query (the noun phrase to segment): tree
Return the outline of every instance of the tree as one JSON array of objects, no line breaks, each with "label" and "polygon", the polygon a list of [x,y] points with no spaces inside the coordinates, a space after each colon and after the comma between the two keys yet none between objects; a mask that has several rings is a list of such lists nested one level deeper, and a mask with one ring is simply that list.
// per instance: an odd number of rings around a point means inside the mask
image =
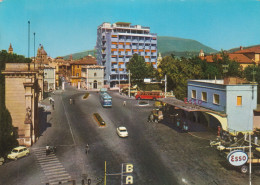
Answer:
[{"label": "tree", "polygon": [[142,83],[144,78],[152,78],[154,75],[154,69],[152,65],[153,64],[146,64],[143,56],[139,56],[136,54],[134,54],[127,65],[127,70],[130,70],[131,72],[131,79],[134,83],[138,83],[138,84]]},{"label": "tree", "polygon": [[17,132],[16,134],[12,125],[12,121],[11,116],[8,110],[6,109],[0,109],[0,156],[6,156],[9,152],[13,148],[18,145],[17,136]]},{"label": "tree", "polygon": [[164,57],[157,71],[157,75],[160,79],[164,78],[164,75],[167,75],[167,86],[168,90],[173,90],[174,93],[177,99],[185,99],[183,98],[187,96],[187,81],[190,79],[200,79],[202,76],[202,69],[200,65],[199,66],[199,61],[196,62],[194,58],[193,59],[189,59],[183,58],[179,59],[171,56],[168,56]]},{"label": "tree", "polygon": [[[1,72],[0,75],[0,156],[3,156],[7,154],[12,148],[18,144],[17,140],[17,133],[14,132],[14,129],[12,125],[12,121],[11,116],[8,110],[6,109],[5,104],[5,80],[4,76]],[[5,64],[8,63],[30,63],[31,59],[25,57],[20,55],[12,54],[7,53],[7,51],[3,50],[1,51],[0,52],[0,69],[1,71],[5,69]]]}]

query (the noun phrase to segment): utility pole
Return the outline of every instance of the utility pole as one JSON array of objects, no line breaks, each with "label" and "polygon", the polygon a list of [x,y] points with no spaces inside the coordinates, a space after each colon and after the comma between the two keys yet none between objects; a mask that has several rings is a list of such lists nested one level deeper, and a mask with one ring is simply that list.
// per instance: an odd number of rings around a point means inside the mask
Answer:
[{"label": "utility pole", "polygon": [[129,75],[128,73],[129,81],[129,91],[128,92],[130,98],[130,88],[131,84],[130,79],[131,74],[129,69]]},{"label": "utility pole", "polygon": [[251,146],[252,148],[251,143],[251,134],[249,131],[249,156],[250,160],[249,167],[249,185],[251,185],[251,175],[252,163],[251,165],[252,161],[252,159]]},{"label": "utility pole", "polygon": [[118,71],[119,79],[119,94],[120,92],[120,70]]},{"label": "utility pole", "polygon": [[33,33],[34,37],[34,71],[35,69],[35,64],[36,60],[35,55],[35,32]]},{"label": "utility pole", "polygon": [[104,185],[106,185],[106,160],[105,162],[105,172],[104,181]]},{"label": "utility pole", "polygon": [[28,21],[28,59],[30,56],[30,21]]},{"label": "utility pole", "polygon": [[167,87],[167,75],[165,73],[165,97],[166,99]]}]

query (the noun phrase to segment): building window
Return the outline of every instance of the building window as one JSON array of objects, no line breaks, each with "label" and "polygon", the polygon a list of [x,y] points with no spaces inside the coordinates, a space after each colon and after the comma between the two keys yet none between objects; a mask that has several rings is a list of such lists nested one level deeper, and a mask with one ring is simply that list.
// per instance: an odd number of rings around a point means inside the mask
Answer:
[{"label": "building window", "polygon": [[219,98],[219,94],[214,94],[213,97],[213,103],[215,104],[219,104],[220,103]]},{"label": "building window", "polygon": [[207,92],[202,92],[201,96],[201,100],[207,102]]},{"label": "building window", "polygon": [[196,90],[192,90],[191,98],[192,97],[194,99],[196,99]]},{"label": "building window", "polygon": [[96,72],[95,74],[94,72],[94,76],[97,76]]},{"label": "building window", "polygon": [[237,96],[237,106],[242,106],[242,96]]}]

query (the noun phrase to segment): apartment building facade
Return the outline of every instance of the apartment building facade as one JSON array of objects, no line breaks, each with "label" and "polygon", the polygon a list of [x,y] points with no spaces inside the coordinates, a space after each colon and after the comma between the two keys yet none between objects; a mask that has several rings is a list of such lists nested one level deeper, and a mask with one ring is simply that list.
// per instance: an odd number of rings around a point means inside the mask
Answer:
[{"label": "apartment building facade", "polygon": [[130,25],[132,23],[118,22],[113,24],[108,23],[104,23],[99,26],[97,30],[97,41],[96,45],[97,53],[97,61],[98,65],[104,66],[104,76],[105,84],[109,84],[111,88],[120,82],[118,81],[128,81],[128,73],[126,69],[126,66],[132,56],[136,53],[141,56],[143,56],[147,64],[152,64],[154,68],[157,68],[157,34],[153,33],[150,33],[150,28],[139,25]]}]

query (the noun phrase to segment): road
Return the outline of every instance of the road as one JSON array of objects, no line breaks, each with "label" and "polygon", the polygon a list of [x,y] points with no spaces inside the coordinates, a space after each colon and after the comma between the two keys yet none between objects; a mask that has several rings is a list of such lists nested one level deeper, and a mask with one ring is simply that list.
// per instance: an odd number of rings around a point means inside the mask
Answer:
[{"label": "road", "polygon": [[[132,99],[120,95],[116,92],[109,92],[113,99],[113,108],[103,108],[99,102],[99,94],[95,92],[91,92],[89,97],[85,100],[82,99],[86,91],[81,91],[67,85],[65,91],[57,91],[52,96],[55,101],[55,108],[49,112],[41,112],[41,127],[42,135],[34,146],[30,148],[31,155],[16,161],[9,161],[0,167],[0,184],[26,184],[30,185],[50,183],[55,184],[73,179],[79,184],[83,178],[91,179],[92,184],[97,184],[97,178],[103,178],[105,161],[107,162],[107,174],[117,174],[121,172],[121,167],[122,163],[132,163],[134,166],[133,178],[136,185],[160,185],[195,184],[204,185],[248,184],[248,175],[244,175],[222,163],[223,160],[214,149],[209,147],[209,141],[194,137],[187,133],[180,133],[171,125],[166,122],[160,123],[148,123],[147,119],[149,112],[152,108],[153,102],[150,102],[151,106],[141,107],[137,105],[137,100]],[[129,138],[119,138],[116,133],[116,127],[123,125],[127,127],[129,134]],[[107,177],[107,185],[120,185],[121,175],[111,175]],[[95,112],[99,113],[106,123],[106,127],[100,128],[92,116]],[[43,149],[47,145],[52,145],[57,146],[57,153],[46,156]],[[259,171],[253,174],[253,184],[260,184]],[[89,151],[87,155],[85,152],[85,145],[89,143]],[[75,104],[70,104],[70,98],[75,99]],[[123,101],[126,101],[126,107],[123,106]]]}]

